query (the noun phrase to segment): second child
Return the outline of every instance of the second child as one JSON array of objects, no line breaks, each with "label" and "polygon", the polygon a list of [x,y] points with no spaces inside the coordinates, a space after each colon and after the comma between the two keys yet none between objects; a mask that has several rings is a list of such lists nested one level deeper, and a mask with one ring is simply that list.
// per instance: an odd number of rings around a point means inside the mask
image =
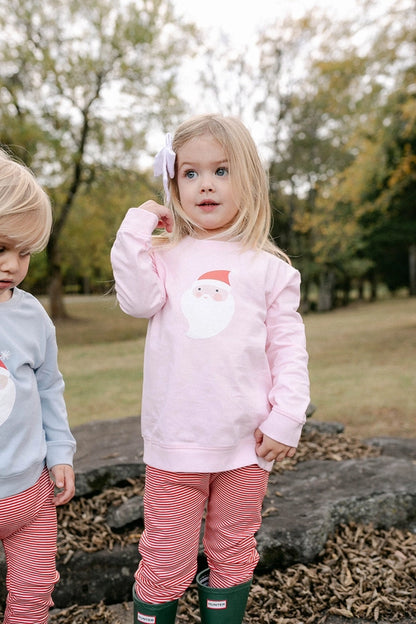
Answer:
[{"label": "second child", "polygon": [[57,364],[57,349],[54,325],[37,299],[19,287],[28,272],[31,254],[44,248],[48,242],[52,221],[51,205],[48,198],[29,169],[14,160],[4,151],[0,149],[0,537],[5,551],[7,566],[7,597],[4,624],[47,624],[49,608],[53,605],[51,595],[59,576],[56,569],[57,527],[56,506],[66,503],[73,497],[75,489],[72,464],[76,443],[69,429],[63,393],[64,383]]}]

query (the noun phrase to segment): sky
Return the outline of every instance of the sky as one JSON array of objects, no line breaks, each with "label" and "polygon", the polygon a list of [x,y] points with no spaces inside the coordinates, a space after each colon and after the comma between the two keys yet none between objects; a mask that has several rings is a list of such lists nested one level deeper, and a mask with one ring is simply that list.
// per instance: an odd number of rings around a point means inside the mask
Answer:
[{"label": "sky", "polygon": [[[205,33],[204,43],[212,43],[220,40],[224,42],[224,36],[230,48],[237,51],[255,48],[259,32],[274,23],[280,18],[293,17],[297,18],[314,8],[319,9],[330,15],[344,16],[352,11],[356,0],[343,0],[339,2],[335,0],[250,0],[246,2],[239,0],[173,0],[176,13],[186,21],[194,23],[199,29]],[[195,62],[200,69],[200,59],[186,61],[182,67],[184,93],[182,95],[194,113],[212,112],[210,99],[202,100],[200,93],[189,80]],[[264,144],[266,130],[257,120],[243,118],[244,123],[248,123],[255,139],[258,144]]]},{"label": "sky", "polygon": [[351,14],[356,0],[343,0],[339,2],[335,0],[250,0],[244,3],[240,0],[173,0],[177,12],[195,23],[201,28],[208,31],[212,35],[214,30],[225,33],[230,37],[230,41],[238,45],[246,42],[262,28],[282,16],[292,15],[298,17],[314,7],[325,9],[329,13]]},{"label": "sky", "polygon": [[[354,17],[357,5],[364,0],[250,0],[246,2],[239,0],[172,0],[176,14],[186,22],[194,23],[203,34],[203,43],[212,46],[214,42],[220,42],[236,52],[246,52],[250,55],[252,50],[256,50],[259,33],[271,25],[286,18],[299,18],[305,14],[315,10],[319,13],[324,13],[335,20]],[[201,96],[201,91],[195,88],[195,83],[189,77],[196,75],[195,70],[199,73],[204,59],[197,56],[194,60],[188,59],[181,64],[179,83],[181,95],[193,113],[213,112],[217,110],[217,105],[208,92],[206,99]],[[242,121],[249,127],[264,159],[267,159],[268,128],[264,128],[264,123],[253,114],[247,106],[242,116]],[[370,0],[373,10],[383,12],[383,7],[397,0]],[[228,115],[227,98],[223,98],[224,112]],[[164,138],[155,136],[155,142],[159,145]],[[219,83],[220,90],[225,86]]]}]

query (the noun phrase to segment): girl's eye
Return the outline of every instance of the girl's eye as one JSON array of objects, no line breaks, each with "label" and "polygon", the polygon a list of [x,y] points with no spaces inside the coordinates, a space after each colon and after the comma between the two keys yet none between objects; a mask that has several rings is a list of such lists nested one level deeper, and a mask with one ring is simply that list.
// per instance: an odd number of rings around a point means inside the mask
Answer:
[{"label": "girl's eye", "polygon": [[197,175],[197,173],[193,170],[189,170],[185,172],[185,177],[189,179],[194,179]]},{"label": "girl's eye", "polygon": [[221,167],[217,169],[216,174],[218,176],[222,177],[227,175],[228,173],[228,169],[225,167]]}]

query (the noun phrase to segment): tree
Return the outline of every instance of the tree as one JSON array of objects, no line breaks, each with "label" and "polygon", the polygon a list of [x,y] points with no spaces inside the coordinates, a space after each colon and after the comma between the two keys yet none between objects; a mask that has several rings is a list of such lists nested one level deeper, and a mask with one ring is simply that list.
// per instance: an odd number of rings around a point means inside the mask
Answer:
[{"label": "tree", "polygon": [[[406,88],[393,94],[382,111],[383,123],[368,129],[367,145],[344,175],[355,178],[354,196],[358,196],[357,220],[361,230],[365,256],[372,260],[380,278],[392,290],[407,286],[412,297],[416,295],[416,281],[412,270],[416,240],[416,99],[413,93]],[[344,196],[349,191],[344,187]]]},{"label": "tree", "polygon": [[[267,86],[267,95],[264,99],[264,109],[271,118],[270,129],[272,156],[270,164],[271,193],[272,205],[282,204],[282,211],[285,215],[287,249],[303,273],[304,305],[308,306],[309,291],[314,281],[319,283],[321,292],[319,307],[323,306],[323,301],[332,300],[336,277],[336,265],[340,265],[339,259],[332,258],[330,263],[322,255],[323,250],[316,247],[317,238],[316,219],[321,190],[326,186],[335,173],[351,161],[351,156],[346,149],[342,130],[345,111],[344,98],[333,97],[344,92],[349,81],[351,72],[339,59],[334,60],[334,64],[328,72],[318,65],[319,56],[316,52],[323,44],[323,33],[330,38],[336,25],[326,16],[312,13],[297,20],[290,20],[283,25],[277,24],[266,32],[262,39],[261,71]],[[326,226],[325,235],[329,232]]]},{"label": "tree", "polygon": [[370,54],[366,59],[367,104],[371,104],[361,122],[355,126],[350,134],[349,143],[354,149],[354,158],[348,167],[338,174],[330,198],[336,204],[347,203],[352,209],[352,218],[356,222],[355,235],[360,238],[359,255],[370,263],[373,280],[378,277],[392,290],[408,285],[411,296],[416,294],[416,278],[413,267],[415,262],[416,238],[415,204],[416,200],[416,99],[414,90],[416,67],[414,60],[416,28],[416,11],[403,2],[395,6],[385,19],[374,39]]},{"label": "tree", "polygon": [[[382,258],[376,252],[376,241],[390,229],[396,251],[406,229],[411,259],[414,248],[414,218],[408,213],[414,211],[414,144],[410,127],[414,111],[410,90],[414,94],[414,70],[415,10],[409,8],[409,0],[387,3],[381,7],[370,0],[364,0],[361,11],[351,19],[336,21],[312,13],[290,23],[282,30],[280,23],[270,27],[264,37],[261,71],[269,90],[264,104],[271,114],[271,134],[274,138],[273,154],[270,170],[273,190],[283,198],[291,229],[291,243],[301,240],[303,247],[299,249],[305,261],[307,275],[314,276],[319,285],[321,307],[332,308],[335,303],[336,286],[342,285],[344,302],[352,279],[360,279],[373,267],[381,270]],[[399,229],[399,222],[404,216],[407,225]]]},{"label": "tree", "polygon": [[54,319],[66,316],[62,293],[61,241],[63,232],[81,190],[87,188],[97,169],[137,169],[146,148],[146,139],[156,119],[162,127],[182,111],[182,106],[175,92],[178,57],[186,54],[187,44],[194,32],[191,26],[181,24],[175,18],[170,0],[139,0],[115,3],[110,0],[43,0],[0,0],[0,114],[1,122],[0,141],[9,146],[32,167],[49,190],[53,202],[55,215],[53,231],[47,250],[51,315]]},{"label": "tree", "polygon": [[91,292],[107,292],[112,289],[113,281],[109,250],[114,240],[121,221],[129,207],[139,205],[150,196],[157,196],[159,189],[153,177],[149,174],[133,171],[123,171],[119,169],[112,171],[97,169],[92,180],[80,190],[77,199],[77,209],[70,214],[62,236],[61,255],[61,265],[65,284],[82,293],[87,294]]}]

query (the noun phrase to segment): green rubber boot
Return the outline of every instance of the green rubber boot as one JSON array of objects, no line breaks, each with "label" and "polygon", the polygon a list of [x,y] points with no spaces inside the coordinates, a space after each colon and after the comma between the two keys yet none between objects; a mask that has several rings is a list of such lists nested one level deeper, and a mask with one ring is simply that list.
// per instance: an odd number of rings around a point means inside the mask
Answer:
[{"label": "green rubber boot", "polygon": [[143,602],[136,596],[135,585],[133,587],[134,623],[151,624],[173,624],[175,623],[178,600],[176,600],[160,604],[152,604]]},{"label": "green rubber boot", "polygon": [[198,589],[201,619],[201,624],[241,624],[243,620],[251,584],[251,580],[241,584],[227,588],[212,588],[208,586],[209,578],[209,568],[197,574],[196,579]]}]

